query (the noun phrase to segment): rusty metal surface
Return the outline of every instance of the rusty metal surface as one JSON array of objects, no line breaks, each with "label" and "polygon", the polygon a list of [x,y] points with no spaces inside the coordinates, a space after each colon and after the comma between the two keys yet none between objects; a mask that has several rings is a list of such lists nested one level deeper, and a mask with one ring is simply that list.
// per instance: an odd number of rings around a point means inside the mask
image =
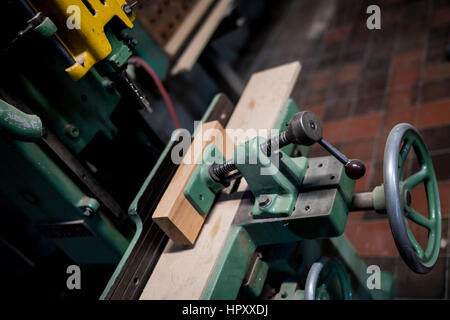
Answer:
[{"label": "rusty metal surface", "polygon": [[192,8],[196,5],[199,0],[140,0],[138,4],[133,9],[139,22],[146,31],[152,35],[161,46],[165,45],[180,26]]}]

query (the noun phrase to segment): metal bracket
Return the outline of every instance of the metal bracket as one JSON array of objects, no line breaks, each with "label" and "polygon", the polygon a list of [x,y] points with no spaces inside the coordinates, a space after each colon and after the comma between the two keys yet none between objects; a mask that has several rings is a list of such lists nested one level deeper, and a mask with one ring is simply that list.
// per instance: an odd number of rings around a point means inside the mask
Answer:
[{"label": "metal bracket", "polygon": [[[235,149],[233,158],[237,168],[244,176],[248,184],[256,199],[253,207],[252,214],[254,218],[270,218],[291,215],[298,195],[298,189],[303,179],[308,165],[308,161],[305,157],[291,158],[282,151],[273,151],[271,157],[267,156],[260,147],[267,139],[258,137],[237,146]],[[279,161],[278,165],[274,163],[275,159]]]},{"label": "metal bracket", "polygon": [[290,216],[261,219],[255,219],[247,213],[251,204],[242,205],[242,214],[238,214],[233,223],[243,226],[260,245],[298,241],[306,239],[327,238],[341,235],[345,228],[349,208],[353,192],[355,181],[345,175],[343,165],[332,156],[309,159],[309,167],[306,173],[295,203],[295,208]]},{"label": "metal bracket", "polygon": [[[298,194],[298,190],[307,169],[308,161],[305,157],[291,158],[281,151],[274,151],[272,157],[268,157],[261,149],[260,145],[267,140],[260,136],[237,146],[234,151],[234,162],[238,170],[245,178],[256,199],[252,212],[254,218],[270,218],[290,215],[293,211]],[[216,194],[226,186],[222,183],[214,181],[209,175],[209,166],[214,163],[224,163],[225,159],[218,148],[213,143],[205,148],[202,158],[202,163],[197,166],[193,173],[184,190],[184,195],[199,213],[203,215],[207,214],[213,205]],[[273,162],[274,157],[280,161],[278,165]]]},{"label": "metal bracket", "polygon": [[215,181],[209,177],[209,166],[213,163],[223,163],[226,159],[215,144],[210,144],[205,149],[203,153],[201,162],[195,169],[184,190],[184,195],[188,200],[200,214],[205,215],[209,212],[214,202],[216,194],[226,186]]},{"label": "metal bracket", "polygon": [[255,258],[247,274],[243,284],[243,287],[247,295],[252,298],[255,298],[260,296],[263,290],[263,287],[269,270],[269,266],[267,262],[263,260],[260,253],[256,253]]}]

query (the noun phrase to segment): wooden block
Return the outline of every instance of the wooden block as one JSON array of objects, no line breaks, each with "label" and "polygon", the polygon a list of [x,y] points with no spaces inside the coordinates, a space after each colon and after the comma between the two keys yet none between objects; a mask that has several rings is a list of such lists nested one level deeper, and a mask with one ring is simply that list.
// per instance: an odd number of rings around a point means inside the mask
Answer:
[{"label": "wooden block", "polygon": [[[177,245],[173,241],[169,241],[141,295],[140,299],[201,299],[206,286],[224,245],[233,220],[240,204],[242,193],[247,187],[247,183],[243,179],[237,192],[216,202],[210,213],[194,246],[187,250]],[[292,91],[301,68],[298,62],[288,64],[257,73],[252,76],[228,124],[226,129],[271,129],[275,125],[278,115],[284,106]]]},{"label": "wooden block", "polygon": [[158,205],[152,217],[158,225],[169,237],[175,243],[181,245],[192,245],[195,241],[203,225],[205,219],[204,215],[199,214],[196,210],[184,196],[184,189],[198,163],[200,162],[204,148],[211,143],[215,143],[216,145],[227,158],[231,157],[234,147],[232,140],[228,138],[224,129],[217,120],[203,124],[196,132],[196,135],[183,160]]},{"label": "wooden block", "polygon": [[164,48],[165,52],[171,57],[176,55],[178,51],[181,47],[186,41],[186,40],[205,14],[214,1],[212,0],[199,0],[195,7],[191,9],[190,13],[188,15],[184,20],[181,25],[167,43]]},{"label": "wooden block", "polygon": [[230,9],[233,3],[233,0],[220,0],[214,8],[201,27],[175,64],[171,71],[171,75],[175,75],[179,73],[191,70],[200,55],[220,23]]}]

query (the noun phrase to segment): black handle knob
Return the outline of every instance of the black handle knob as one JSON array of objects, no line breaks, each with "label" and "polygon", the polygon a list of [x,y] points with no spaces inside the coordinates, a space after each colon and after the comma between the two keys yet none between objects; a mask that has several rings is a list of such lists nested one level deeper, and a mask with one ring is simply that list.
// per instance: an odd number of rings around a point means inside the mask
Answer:
[{"label": "black handle knob", "polygon": [[343,154],[333,146],[327,141],[323,138],[318,141],[321,146],[329,152],[345,166],[345,172],[348,177],[355,180],[362,178],[366,172],[366,168],[364,164],[361,160],[357,159],[352,159],[350,160]]},{"label": "black handle knob", "polygon": [[348,177],[355,180],[359,179],[363,177],[366,171],[366,169],[365,165],[361,160],[357,159],[350,159],[345,165],[345,172]]}]

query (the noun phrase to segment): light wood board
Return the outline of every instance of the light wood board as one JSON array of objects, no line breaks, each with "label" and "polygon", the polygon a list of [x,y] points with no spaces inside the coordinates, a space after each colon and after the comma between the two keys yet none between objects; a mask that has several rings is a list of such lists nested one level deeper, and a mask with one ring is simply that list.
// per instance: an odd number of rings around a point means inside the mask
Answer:
[{"label": "light wood board", "polygon": [[165,52],[171,57],[175,55],[184,43],[194,29],[200,21],[214,1],[212,0],[199,0],[198,2],[185,19],[174,35],[170,39],[167,43],[164,48]]},{"label": "light wood board", "polygon": [[[216,202],[208,216],[194,246],[187,249],[177,245],[173,241],[169,241],[141,295],[140,299],[200,299],[224,245],[234,217],[240,204],[241,199],[237,195],[236,199],[232,199],[222,202]],[[301,68],[300,63],[295,62],[253,74],[228,124],[227,129],[264,129],[268,130],[273,127],[293,88]],[[247,183],[243,179],[237,191],[244,191],[247,187]],[[250,136],[245,137],[251,139],[251,132],[249,131]],[[259,133],[253,130],[255,135]]]},{"label": "light wood board", "polygon": [[214,32],[233,4],[233,0],[219,0],[215,7],[213,8],[211,13],[201,27],[194,37],[175,64],[171,71],[172,75],[191,70],[193,66],[208,43]]},{"label": "light wood board", "polygon": [[184,196],[184,189],[197,165],[200,161],[205,147],[213,142],[227,159],[232,156],[234,145],[231,139],[228,139],[224,129],[218,121],[213,121],[204,124],[196,131],[197,133],[182,162],[179,166],[171,182],[162,197],[152,217],[152,218],[173,242],[179,245],[193,245],[203,225],[206,216],[199,214],[189,201]]}]

